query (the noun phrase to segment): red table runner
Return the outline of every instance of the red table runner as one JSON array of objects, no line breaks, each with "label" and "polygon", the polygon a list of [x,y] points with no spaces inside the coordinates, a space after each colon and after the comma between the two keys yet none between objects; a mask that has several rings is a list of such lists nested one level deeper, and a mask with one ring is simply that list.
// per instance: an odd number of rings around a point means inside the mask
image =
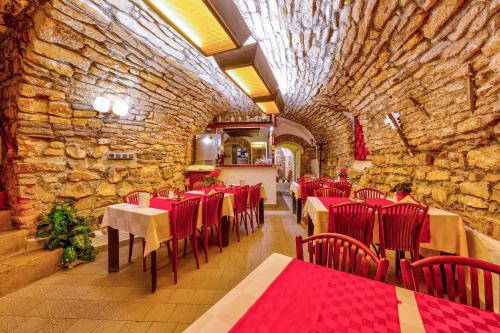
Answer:
[{"label": "red table runner", "polygon": [[381,198],[368,198],[365,200],[367,204],[374,206],[376,206],[375,205],[384,207],[390,205],[394,204],[396,203],[392,201],[387,199]]},{"label": "red table runner", "polygon": [[[164,210],[170,211],[172,208],[172,204],[177,201],[174,201],[176,200],[161,198],[156,197],[150,199],[150,208],[154,208]],[[138,205],[138,202],[130,202],[131,204]]]},{"label": "red table runner", "polygon": [[364,278],[293,259],[255,303],[235,325],[230,331],[239,333],[272,332],[400,332],[400,328],[395,287]]},{"label": "red table runner", "polygon": [[480,310],[470,306],[460,304],[421,293],[415,293],[417,304],[426,332],[438,332],[442,333],[453,332],[500,332],[500,314]]},{"label": "red table runner", "polygon": [[337,205],[350,202],[353,202],[353,200],[349,198],[341,197],[319,197],[318,199],[322,202],[324,206],[328,209],[330,205]]}]

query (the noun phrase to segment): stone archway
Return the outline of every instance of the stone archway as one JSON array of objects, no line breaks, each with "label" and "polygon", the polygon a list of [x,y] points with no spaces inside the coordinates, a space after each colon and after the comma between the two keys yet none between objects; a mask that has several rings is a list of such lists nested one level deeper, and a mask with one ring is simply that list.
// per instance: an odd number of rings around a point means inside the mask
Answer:
[{"label": "stone archway", "polygon": [[311,167],[311,160],[315,158],[315,148],[305,140],[302,138],[294,135],[288,134],[284,134],[276,137],[275,142],[276,147],[283,146],[289,146],[296,147],[300,153],[297,163],[301,167],[297,171],[295,177],[302,176],[305,174],[308,174],[312,172]]}]

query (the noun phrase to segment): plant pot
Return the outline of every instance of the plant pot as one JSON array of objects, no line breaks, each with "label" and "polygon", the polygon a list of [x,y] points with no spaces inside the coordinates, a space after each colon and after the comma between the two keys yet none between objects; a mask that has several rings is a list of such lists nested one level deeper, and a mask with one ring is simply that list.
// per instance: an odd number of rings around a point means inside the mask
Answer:
[{"label": "plant pot", "polygon": [[4,191],[0,191],[0,210],[6,209],[7,197],[6,192]]},{"label": "plant pot", "polygon": [[402,192],[398,192],[397,191],[396,196],[398,202],[402,200],[407,196],[410,194],[408,193]]}]

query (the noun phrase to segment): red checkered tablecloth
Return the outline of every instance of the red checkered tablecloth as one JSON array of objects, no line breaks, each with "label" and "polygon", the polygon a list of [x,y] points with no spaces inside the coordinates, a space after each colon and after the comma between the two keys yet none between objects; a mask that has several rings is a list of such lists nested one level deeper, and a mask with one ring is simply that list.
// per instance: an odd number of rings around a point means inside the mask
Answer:
[{"label": "red checkered tablecloth", "polygon": [[500,332],[500,315],[492,312],[483,311],[470,306],[468,306],[420,293],[415,293],[415,297],[418,307],[426,332],[452,333],[465,332]]},{"label": "red checkered tablecloth", "polygon": [[396,295],[395,287],[364,278],[293,259],[288,265],[232,329],[231,332],[331,332],[400,332],[400,327],[398,313],[398,301]]}]

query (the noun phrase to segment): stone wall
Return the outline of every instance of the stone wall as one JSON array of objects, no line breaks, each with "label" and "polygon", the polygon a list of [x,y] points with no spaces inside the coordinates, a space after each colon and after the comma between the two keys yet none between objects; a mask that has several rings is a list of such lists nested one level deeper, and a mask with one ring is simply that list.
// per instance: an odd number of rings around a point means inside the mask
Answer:
[{"label": "stone wall", "polygon": [[[360,185],[388,190],[395,184],[402,181],[413,181],[415,195],[426,204],[445,208],[461,214],[468,225],[496,239],[500,239],[500,208],[499,204],[500,174],[500,148],[498,140],[500,112],[499,89],[500,66],[499,31],[499,1],[475,1],[441,0],[421,2],[420,6],[412,1],[379,1],[375,7],[373,1],[356,1],[346,9],[352,18],[344,23],[346,37],[334,65],[330,81],[319,95],[328,95],[345,110],[358,117],[364,128],[365,138],[374,165],[362,175],[353,172],[354,180],[360,179]],[[399,112],[402,131],[415,152],[415,157],[410,156],[397,133],[383,122],[388,112]],[[471,110],[467,89],[468,64],[472,66],[477,98],[474,109]],[[334,119],[339,110],[332,109],[328,125],[335,141],[344,128]],[[343,153],[334,153],[326,164],[339,164]],[[416,99],[430,115],[429,118],[415,106],[408,97]],[[326,113],[308,119],[312,124],[325,117]]]},{"label": "stone wall", "polygon": [[[0,62],[4,71],[0,74],[1,118],[9,135],[17,145],[17,157],[2,163],[8,182],[9,198],[14,220],[20,227],[32,230],[36,215],[50,208],[53,203],[72,198],[82,214],[100,216],[106,205],[120,201],[124,194],[138,188],[149,190],[165,185],[181,187],[184,183],[183,171],[186,165],[191,163],[193,135],[204,131],[207,123],[217,115],[230,110],[234,111],[250,109],[249,104],[233,86],[208,59],[201,57],[140,1],[121,1],[53,0],[38,8],[28,26],[15,27],[7,38],[3,40]],[[98,113],[92,107],[93,100],[102,94],[113,100],[125,100],[130,106],[129,114],[124,117]],[[132,152],[136,157],[129,161],[113,161],[107,159],[107,152]],[[204,77],[199,73],[211,73],[209,77]]]},{"label": "stone wall", "polygon": [[311,159],[315,159],[315,148],[307,142],[302,138],[294,135],[288,134],[284,134],[276,137],[275,140],[275,145],[277,146],[287,143],[299,147],[301,150],[300,158],[301,156],[301,166],[300,175],[297,175],[297,177],[302,176],[306,174],[311,174]]}]

